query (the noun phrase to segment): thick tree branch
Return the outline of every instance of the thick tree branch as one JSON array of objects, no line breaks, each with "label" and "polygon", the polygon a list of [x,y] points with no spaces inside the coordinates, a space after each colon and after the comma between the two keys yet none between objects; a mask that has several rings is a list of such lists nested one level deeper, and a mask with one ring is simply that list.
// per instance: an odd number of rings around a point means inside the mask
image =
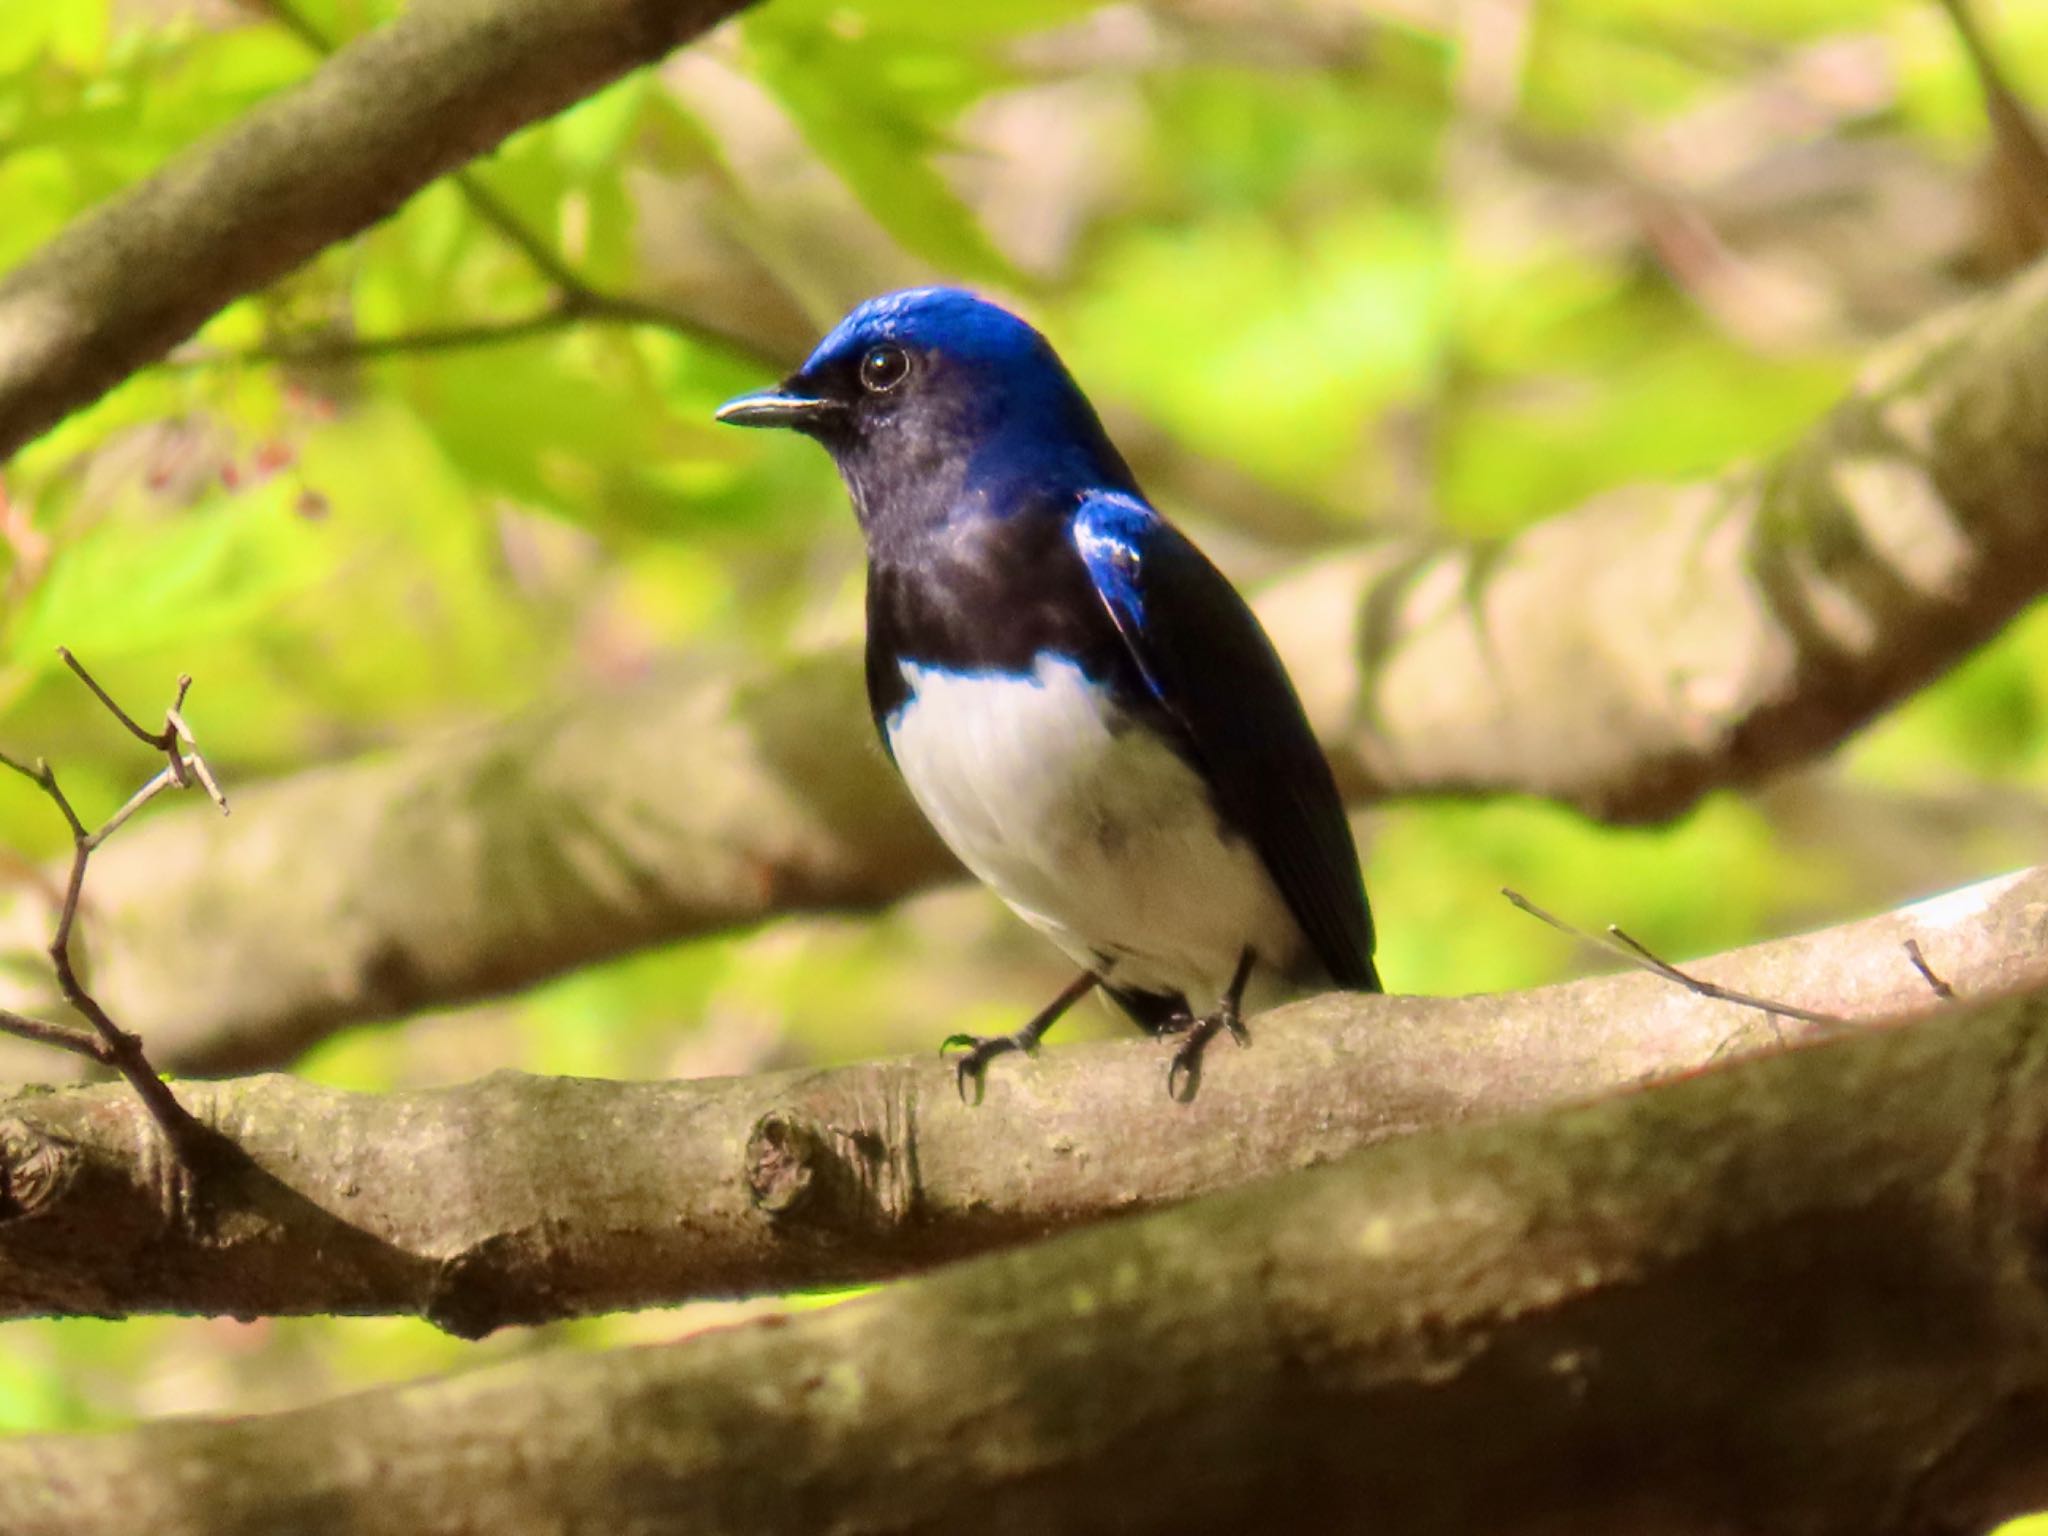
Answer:
[{"label": "thick tree branch", "polygon": [[[1834,1032],[1730,1006],[1638,971],[1525,993],[1461,999],[1330,996],[1256,1019],[1250,1051],[1219,1050],[1192,1105],[1171,1104],[1164,1093],[1165,1052],[1152,1040],[1051,1047],[1035,1060],[998,1061],[979,1108],[957,1101],[951,1066],[930,1057],[728,1080],[633,1084],[498,1075],[459,1089],[357,1096],[278,1077],[180,1086],[189,1108],[239,1151],[239,1168],[210,1167],[196,1198],[179,1171],[138,1154],[134,1104],[105,1087],[30,1094],[0,1104],[0,1313],[417,1311],[458,1332],[609,1308],[878,1278],[1315,1163],[1418,1128],[1589,1097]],[[1713,981],[1831,1011],[1866,1026],[1946,1009],[1904,948],[1907,940],[1966,1003],[2048,985],[2048,868],[2003,878],[1864,922],[1726,955],[1691,968]]]},{"label": "thick tree branch", "polygon": [[[1699,486],[1625,491],[1555,518],[1492,551],[1383,542],[1309,564],[1259,603],[1349,790],[1359,796],[1456,790],[1533,791],[1621,820],[1674,814],[1712,786],[1748,783],[1827,748],[1997,633],[2048,581],[2048,266],[1893,346],[1844,402],[1774,463]],[[98,873],[96,957],[108,1002],[186,1071],[269,1065],[341,1024],[484,996],[641,946],[744,925],[782,911],[879,905],[953,873],[870,740],[857,655],[842,649],[742,682],[683,675],[460,738],[301,776],[250,796],[231,830],[165,816],[113,850]],[[41,918],[17,896],[0,940],[34,932]]]},{"label": "thick tree branch", "polygon": [[1975,1531],[2048,1498],[2048,1302],[2040,1256],[2048,1212],[2048,1003],[2034,1000],[1743,1065],[1574,1111],[1440,1132],[1134,1221],[981,1261],[832,1309],[610,1355],[560,1354],[265,1418],[172,1422],[109,1435],[0,1441],[0,1524],[17,1536],[191,1536],[335,1526],[361,1533],[752,1532],[1246,1532],[1470,1533],[1913,1533]]},{"label": "thick tree branch", "polygon": [[340,50],[301,85],[264,103],[217,137],[179,155],[157,175],[70,226],[0,284],[0,459],[173,346],[229,302],[274,280],[322,249],[383,219],[428,182],[740,9],[742,0],[420,0],[385,27]]}]

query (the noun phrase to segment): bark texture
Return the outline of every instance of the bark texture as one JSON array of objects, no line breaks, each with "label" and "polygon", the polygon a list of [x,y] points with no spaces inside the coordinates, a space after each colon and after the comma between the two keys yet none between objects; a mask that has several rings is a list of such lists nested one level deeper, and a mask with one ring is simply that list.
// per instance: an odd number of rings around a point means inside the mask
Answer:
[{"label": "bark texture", "polygon": [[746,0],[416,0],[393,22],[338,52],[301,85],[262,104],[218,136],[182,153],[148,180],[72,224],[0,284],[0,459],[173,347],[226,304],[275,280],[324,248],[385,218],[427,183],[740,10]]},{"label": "bark texture", "polygon": [[[0,1099],[0,1314],[143,1312],[416,1312],[457,1333],[620,1307],[883,1278],[1337,1158],[1402,1133],[1630,1088],[1833,1032],[1732,1007],[1638,972],[1527,992],[1456,1000],[1332,995],[1257,1018],[1250,1051],[1217,1045],[1192,1105],[1167,1100],[1162,1046],[1147,1040],[1047,1048],[1038,1059],[996,1062],[981,1106],[960,1103],[949,1067],[928,1057],[736,1079],[636,1084],[499,1074],[459,1089],[358,1096],[278,1077],[179,1086],[182,1101],[221,1137],[217,1157],[194,1184],[161,1151],[154,1124],[132,1094],[114,1085]],[[1725,955],[1697,967],[1701,976],[1844,1016],[1850,1029],[1927,1015],[1943,1005],[1902,949],[1913,938],[1936,974],[1967,1001],[2048,987],[2048,870],[2028,871],[1852,925]]]},{"label": "bark texture", "polygon": [[1415,1137],[1308,1172],[970,1264],[825,1311],[612,1355],[558,1354],[265,1418],[166,1422],[116,1434],[0,1441],[0,1526],[16,1536],[230,1536],[241,1532],[459,1533],[1075,1533],[1339,1532],[1410,1533],[1917,1533],[1977,1531],[2048,1496],[2048,1004],[2035,1000],[1752,1062],[1580,1109]]}]

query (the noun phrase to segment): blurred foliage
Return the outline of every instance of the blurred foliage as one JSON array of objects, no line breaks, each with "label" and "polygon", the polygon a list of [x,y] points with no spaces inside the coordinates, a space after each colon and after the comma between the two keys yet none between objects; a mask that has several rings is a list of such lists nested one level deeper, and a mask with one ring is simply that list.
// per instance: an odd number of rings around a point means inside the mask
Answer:
[{"label": "blurred foliage", "polygon": [[[710,424],[714,403],[757,382],[865,293],[944,275],[992,287],[1040,320],[1113,421],[1163,441],[1163,501],[1224,550],[1254,550],[1278,529],[1258,504],[1186,504],[1171,469],[1221,460],[1328,541],[1395,526],[1498,538],[1620,481],[1701,474],[1784,444],[1829,403],[1870,343],[1998,275],[1979,92],[1934,7],[1875,0],[1742,0],[1707,11],[1671,0],[1085,3],[1074,0],[775,0],[672,62],[523,133],[472,176],[595,291],[654,299],[749,345],[707,346],[687,325],[570,325],[496,345],[283,365],[239,354],[531,317],[557,297],[547,277],[452,184],[212,322],[195,342],[20,454],[0,494],[0,741],[59,760],[86,799],[113,804],[143,769],[53,661],[61,640],[139,710],[193,672],[192,718],[231,784],[631,676],[664,652],[772,660],[858,633],[859,540],[822,454]],[[1388,805],[1361,821],[1386,976],[1403,991],[1454,992],[1536,983],[1597,964],[1497,898],[1505,883],[1587,923],[1615,920],[1674,957],[1790,930],[2041,857],[2048,768],[2048,613],[2040,612],[1830,761],[1751,796],[1718,795],[1669,828],[1612,830],[1535,802]],[[731,1071],[932,1046],[945,1032],[1012,1021],[1059,982],[1059,963],[976,890],[949,890],[877,919],[813,919],[631,959],[501,1002],[333,1039],[298,1070],[366,1088],[462,1078],[496,1066],[621,1075]],[[0,265],[318,63],[314,49],[263,7],[222,0],[37,0],[0,20]],[[269,1407],[566,1339],[667,1336],[732,1309],[694,1308],[455,1344],[409,1322],[14,1324],[0,1329],[0,1428],[95,1425],[162,1410]],[[2048,9],[1986,5],[1984,17],[2020,89],[2048,99]],[[0,847],[46,853],[60,832],[35,796],[0,793]],[[376,25],[393,0],[303,0],[299,15],[335,40]]]}]

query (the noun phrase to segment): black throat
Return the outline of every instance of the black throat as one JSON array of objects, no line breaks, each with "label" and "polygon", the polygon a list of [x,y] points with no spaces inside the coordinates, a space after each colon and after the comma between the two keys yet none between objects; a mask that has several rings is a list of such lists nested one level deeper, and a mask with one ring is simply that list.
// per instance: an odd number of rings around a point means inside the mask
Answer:
[{"label": "black throat", "polygon": [[878,729],[904,703],[909,691],[900,667],[903,662],[954,672],[1028,674],[1042,653],[1074,661],[1087,677],[1135,700],[1144,694],[1143,681],[1071,538],[1072,494],[991,515],[957,517],[917,538],[871,543],[867,595],[867,684]]}]

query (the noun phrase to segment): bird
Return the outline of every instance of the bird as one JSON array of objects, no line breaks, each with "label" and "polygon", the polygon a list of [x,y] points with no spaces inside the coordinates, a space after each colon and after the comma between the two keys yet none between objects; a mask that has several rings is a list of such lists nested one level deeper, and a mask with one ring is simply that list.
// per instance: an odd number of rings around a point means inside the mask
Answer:
[{"label": "bird", "polygon": [[1279,656],[1247,603],[1212,562],[1146,498],[1087,398],[1042,333],[1005,308],[957,287],[925,287],[884,294],[855,306],[781,384],[730,399],[714,414],[729,425],[793,430],[822,444],[840,472],[867,548],[865,685],[880,741],[925,817],[966,868],[1081,969],[1074,981],[1017,1031],[999,1036],[952,1035],[962,1099],[997,1055],[1035,1050],[1047,1029],[1098,985],[1146,1032],[1174,1040],[1166,1088],[1176,1100],[1194,1095],[1205,1045],[1221,1031],[1246,1044],[1245,1012],[1316,989],[1381,990],[1359,859],[1333,776]]}]

